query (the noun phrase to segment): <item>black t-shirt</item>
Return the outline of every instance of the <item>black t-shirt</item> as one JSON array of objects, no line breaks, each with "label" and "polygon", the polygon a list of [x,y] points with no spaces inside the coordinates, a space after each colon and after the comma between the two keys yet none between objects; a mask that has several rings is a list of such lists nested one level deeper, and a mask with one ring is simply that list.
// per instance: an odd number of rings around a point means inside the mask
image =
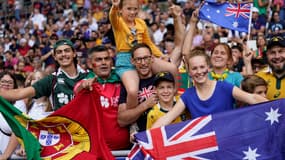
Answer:
[{"label": "black t-shirt", "polygon": [[[140,79],[139,86],[138,98],[138,102],[139,104],[143,102],[148,98],[154,93],[154,88],[153,84],[155,75],[151,77],[146,79]],[[147,110],[138,118],[137,122],[138,128],[139,126],[139,131],[142,131],[146,130],[147,114],[149,110]],[[122,85],[121,91],[120,93],[119,104],[126,103],[127,97],[127,92],[124,86]]]}]

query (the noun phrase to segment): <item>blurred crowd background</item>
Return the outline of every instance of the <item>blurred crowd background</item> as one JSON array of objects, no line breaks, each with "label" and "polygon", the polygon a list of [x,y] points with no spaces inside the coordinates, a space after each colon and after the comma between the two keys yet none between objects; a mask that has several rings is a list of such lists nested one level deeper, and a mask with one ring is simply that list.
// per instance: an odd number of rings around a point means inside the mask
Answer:
[{"label": "blurred crowd background", "polygon": [[[114,54],[116,51],[112,29],[108,19],[108,13],[112,3],[108,0],[59,0],[55,1],[51,0],[9,0],[4,3],[0,3],[0,71],[7,70],[17,74],[19,79],[27,77],[27,73],[39,70],[47,72],[48,74],[54,71],[54,61],[51,53],[53,45],[58,39],[68,38],[72,40],[76,49],[79,64],[83,69],[87,68],[87,58],[86,51],[92,46],[102,44],[108,46]],[[239,42],[248,41],[248,46],[256,52],[255,58],[262,57],[264,51],[266,51],[266,39],[274,35],[284,36],[285,32],[284,0],[264,0],[262,4],[258,2],[263,0],[247,0],[254,3],[250,35],[229,30],[219,26],[206,22],[200,21],[198,24],[198,30],[194,39],[193,47],[200,45],[205,47],[209,52],[218,42],[226,42],[233,46]],[[147,23],[154,42],[166,54],[170,53],[174,46],[173,39],[174,32],[173,19],[168,11],[168,2],[164,0],[141,0],[142,9],[138,16],[143,18]],[[177,0],[173,2],[179,4],[183,9],[184,22],[186,27],[193,11],[202,3],[200,0]],[[218,1],[223,2],[223,0]]]}]

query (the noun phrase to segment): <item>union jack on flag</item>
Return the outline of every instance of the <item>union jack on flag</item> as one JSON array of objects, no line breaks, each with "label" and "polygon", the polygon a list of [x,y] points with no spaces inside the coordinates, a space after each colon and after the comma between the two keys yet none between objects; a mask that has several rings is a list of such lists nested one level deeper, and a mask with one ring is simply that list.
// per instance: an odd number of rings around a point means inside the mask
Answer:
[{"label": "union jack on flag", "polygon": [[223,27],[233,30],[235,30],[243,32],[248,32],[249,28],[249,23],[251,20],[250,16],[251,12],[252,3],[236,3],[238,4],[232,3],[217,3],[205,2],[201,8],[199,12],[199,18],[205,20],[209,21]]},{"label": "union jack on flag", "polygon": [[152,85],[151,86],[145,87],[140,90],[138,94],[139,103],[143,102],[144,101],[150,97],[152,94],[153,96],[154,90],[154,89]]},{"label": "union jack on flag", "polygon": [[[206,132],[202,134],[198,132],[205,127],[211,120],[211,116],[204,117],[198,118],[190,122],[185,124],[182,128],[177,131],[172,129],[165,129],[164,127],[146,131],[146,135],[147,141],[146,139],[142,140],[137,140],[145,147],[140,150],[144,153],[147,153],[146,157],[150,156],[154,159],[163,159],[170,158],[168,159],[177,158],[193,158],[198,159],[200,154],[211,152],[218,150],[215,133],[214,131]],[[130,159],[134,159],[131,154]]]},{"label": "union jack on flag", "polygon": [[137,142],[129,154],[127,159],[136,160],[140,160],[145,159],[149,160],[153,159],[158,160],[175,160],[179,159],[200,160],[219,160],[223,159],[228,160],[236,159],[253,160],[284,160],[285,158],[285,114],[285,99],[278,100],[259,104],[244,108],[215,114],[201,117],[191,120],[145,131],[137,133],[135,136]]},{"label": "union jack on flag", "polygon": [[247,19],[250,17],[250,13],[251,5],[248,3],[244,4],[229,4],[229,5],[226,10],[227,14],[226,12],[225,16],[230,16],[235,15],[235,18],[239,18],[239,16],[241,16]]}]

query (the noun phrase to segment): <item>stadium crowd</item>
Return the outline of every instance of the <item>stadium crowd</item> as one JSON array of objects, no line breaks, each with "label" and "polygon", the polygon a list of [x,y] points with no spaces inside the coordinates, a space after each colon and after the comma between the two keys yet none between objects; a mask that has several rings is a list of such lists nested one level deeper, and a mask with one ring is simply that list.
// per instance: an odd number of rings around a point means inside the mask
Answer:
[{"label": "stadium crowd", "polygon": [[[232,30],[198,19],[197,9],[203,2],[199,0],[178,0],[174,1],[156,0],[121,0],[122,6],[119,0],[60,0],[56,1],[48,0],[8,0],[6,4],[2,3],[0,7],[0,95],[7,99],[15,106],[35,119],[39,119],[46,116],[69,102],[74,97],[73,92],[77,93],[82,89],[92,89],[91,85],[95,82],[112,85],[121,84],[120,92],[114,91],[113,96],[117,96],[117,103],[112,106],[116,108],[112,115],[112,127],[104,127],[106,133],[113,129],[118,131],[108,134],[111,141],[106,140],[109,147],[113,150],[129,149],[134,133],[151,128],[152,124],[157,127],[168,124],[173,121],[177,122],[207,114],[239,108],[246,105],[285,97],[285,0],[246,0],[253,3],[251,24],[249,34]],[[18,143],[13,142],[13,133],[1,115],[0,120],[0,160],[10,157]],[[221,97],[228,100],[224,108],[217,108],[221,103],[207,110],[199,109],[210,104],[214,104],[226,91],[230,96]],[[61,78],[70,85],[67,89],[54,84]],[[206,101],[213,95],[216,84],[221,89],[210,102]],[[141,20],[124,18],[124,13],[133,14]],[[116,136],[124,137],[124,142],[111,139]],[[14,153],[22,157],[25,152],[19,149]],[[133,25],[139,23],[143,25],[133,30]],[[172,116],[165,116],[156,123],[155,121],[167,113]],[[136,11],[128,11],[125,6],[130,6]],[[132,97],[138,93],[137,101]],[[218,3],[223,3],[227,0],[218,0]],[[124,26],[129,29],[130,33],[124,30]],[[173,115],[169,111],[176,108]],[[234,3],[241,0],[228,0]],[[139,3],[141,7],[132,7]],[[125,70],[119,72],[118,67]],[[228,83],[219,83],[224,80]],[[107,109],[103,112],[112,112]],[[53,79],[59,76],[58,80]],[[114,15],[118,15],[117,20]],[[148,36],[139,36],[143,34]]]}]

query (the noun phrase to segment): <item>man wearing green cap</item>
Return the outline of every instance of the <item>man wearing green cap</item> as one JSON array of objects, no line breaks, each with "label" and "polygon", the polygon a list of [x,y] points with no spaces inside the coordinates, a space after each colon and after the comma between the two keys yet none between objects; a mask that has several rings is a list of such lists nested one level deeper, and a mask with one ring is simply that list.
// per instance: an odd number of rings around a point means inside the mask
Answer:
[{"label": "man wearing green cap", "polygon": [[76,52],[73,47],[73,43],[69,40],[63,39],[56,42],[54,46],[53,56],[56,62],[56,72],[52,74],[47,76],[31,86],[24,88],[16,89],[4,92],[0,90],[0,96],[10,101],[13,101],[30,97],[39,98],[44,96],[48,97],[51,101],[52,107],[53,110],[57,110],[62,106],[66,104],[71,100],[72,100],[74,96],[73,92],[73,88],[76,83],[86,77],[86,73],[81,69],[77,66]]},{"label": "man wearing green cap", "polygon": [[[3,91],[0,90],[0,96],[10,101],[14,101],[30,97],[39,98],[44,96],[48,97],[51,101],[52,107],[53,112],[58,109],[72,100],[74,96],[73,89],[75,84],[79,81],[83,79],[87,76],[86,72],[81,69],[77,65],[76,53],[74,49],[73,44],[70,40],[63,39],[58,41],[54,44],[52,56],[54,57],[56,64],[56,72],[38,81],[31,86],[24,88],[16,89],[8,91],[7,90]],[[14,134],[13,134],[7,147],[3,155],[9,157],[18,144]]]}]

